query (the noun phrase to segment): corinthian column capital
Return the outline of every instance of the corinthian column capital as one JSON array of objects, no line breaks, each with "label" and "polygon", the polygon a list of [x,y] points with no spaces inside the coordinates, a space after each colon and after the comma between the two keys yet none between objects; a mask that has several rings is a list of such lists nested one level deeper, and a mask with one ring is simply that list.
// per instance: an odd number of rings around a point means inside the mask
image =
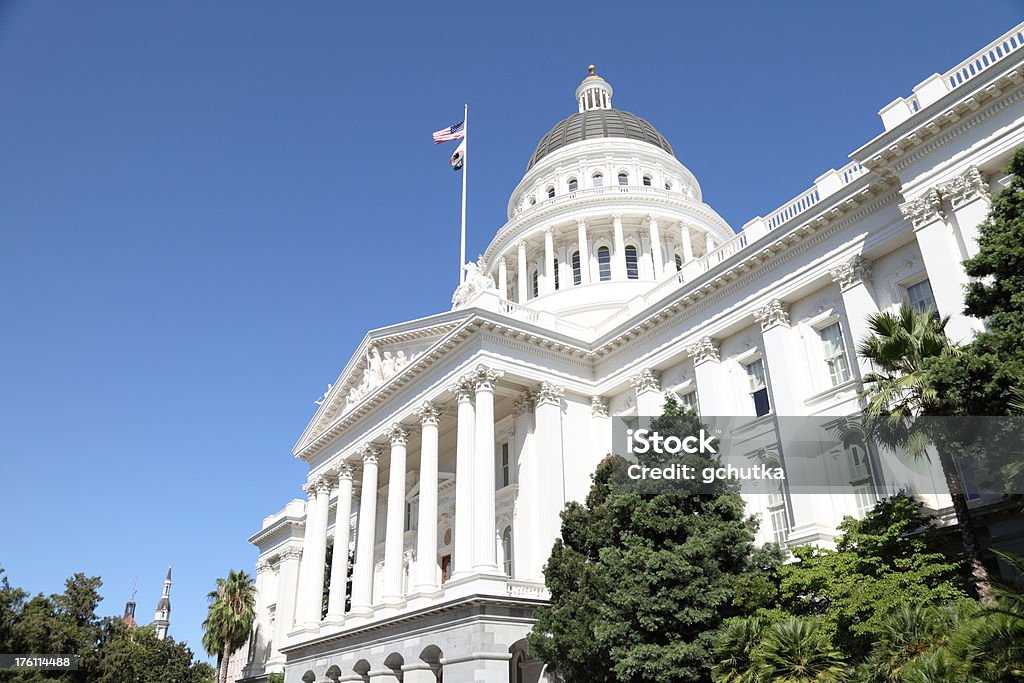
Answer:
[{"label": "corinthian column capital", "polygon": [[700,341],[686,348],[687,353],[694,358],[695,365],[710,360],[720,361],[720,349],[717,341],[705,335]]},{"label": "corinthian column capital", "polygon": [[630,378],[630,383],[634,390],[638,394],[648,391],[660,391],[660,379],[658,374],[651,369],[647,368]]},{"label": "corinthian column capital", "polygon": [[542,382],[534,393],[537,406],[548,405],[560,405],[562,397],[564,396],[564,387],[559,386],[548,382]]},{"label": "corinthian column capital", "polygon": [[790,323],[788,306],[778,299],[773,299],[766,305],[755,312],[754,315],[756,321],[760,322],[762,331],[766,331],[777,325],[783,325],[788,326]]},{"label": "corinthian column capital", "polygon": [[858,254],[838,267],[830,271],[833,281],[839,283],[842,290],[860,283],[866,282],[870,279],[871,271],[870,263],[862,256]]},{"label": "corinthian column capital", "polygon": [[480,363],[470,376],[475,387],[475,391],[493,391],[497,380],[505,374],[501,371],[492,369]]}]

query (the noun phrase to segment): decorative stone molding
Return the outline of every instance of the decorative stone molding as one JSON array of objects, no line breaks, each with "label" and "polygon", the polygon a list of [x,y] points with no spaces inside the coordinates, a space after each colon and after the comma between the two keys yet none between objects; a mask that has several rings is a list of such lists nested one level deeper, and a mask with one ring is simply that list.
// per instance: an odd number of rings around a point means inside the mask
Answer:
[{"label": "decorative stone molding", "polygon": [[515,416],[521,416],[533,412],[534,408],[534,395],[529,391],[523,391],[513,402],[513,411]]},{"label": "decorative stone molding", "polygon": [[366,444],[362,450],[361,455],[364,466],[370,464],[377,465],[381,454],[381,449],[372,444]]},{"label": "decorative stone molding", "polygon": [[596,395],[591,397],[591,402],[592,416],[595,417],[605,418],[609,417],[609,402],[605,397]]},{"label": "decorative stone molding", "polygon": [[334,474],[339,481],[344,479],[348,480],[352,480],[354,475],[354,468],[352,464],[347,462],[341,462],[334,470]]},{"label": "decorative stone molding", "polygon": [[385,351],[382,356],[376,346],[372,346],[367,352],[364,365],[362,378],[358,385],[354,386],[349,390],[346,401],[346,411],[398,373],[414,360],[415,356],[406,356],[405,352],[400,350],[393,354],[389,351]]},{"label": "decorative stone molding", "polygon": [[939,188],[939,192],[943,197],[948,198],[954,210],[978,197],[984,198],[987,202],[992,199],[987,180],[976,166],[972,166],[965,172]]},{"label": "decorative stone molding", "polygon": [[476,263],[471,262],[464,265],[462,269],[465,273],[463,281],[455,290],[452,297],[452,310],[459,309],[477,296],[480,292],[497,289],[494,279],[488,273],[486,263],[481,255]]},{"label": "decorative stone molding", "polygon": [[403,446],[407,444],[409,434],[409,430],[398,423],[394,423],[386,434],[389,441],[392,446]]},{"label": "decorative stone molding", "polygon": [[331,481],[327,476],[319,475],[306,483],[303,487],[303,491],[311,498],[322,492],[327,493],[330,491],[331,485]]},{"label": "decorative stone molding", "polygon": [[648,368],[643,370],[639,373],[630,378],[630,384],[638,395],[645,392],[652,391],[660,391],[660,377],[656,372]]},{"label": "decorative stone molding", "polygon": [[455,396],[458,402],[468,401],[472,400],[474,393],[474,386],[469,376],[464,376],[448,388]]},{"label": "decorative stone molding", "polygon": [[921,198],[899,205],[900,210],[904,218],[911,220],[915,230],[922,227],[941,217],[941,202],[942,198],[937,189],[929,189]]},{"label": "decorative stone molding", "polygon": [[778,325],[788,326],[790,323],[788,306],[778,299],[773,299],[766,305],[755,312],[754,315],[756,321],[760,322],[762,331],[766,331]]},{"label": "decorative stone molding", "polygon": [[833,281],[839,283],[841,289],[844,290],[858,284],[865,283],[870,279],[871,273],[870,262],[861,255],[858,254],[842,265],[830,271]]},{"label": "decorative stone molding", "polygon": [[430,425],[437,426],[440,418],[441,412],[439,408],[429,401],[424,401],[416,412],[416,414],[422,426]]},{"label": "decorative stone molding", "polygon": [[687,348],[686,351],[694,360],[695,365],[708,361],[720,361],[720,350],[718,342],[708,336],[704,336],[701,340]]},{"label": "decorative stone molding", "polygon": [[265,572],[271,571],[273,566],[269,560],[265,559],[262,559],[257,562],[255,567],[257,575],[261,574]]},{"label": "decorative stone molding", "polygon": [[482,391],[493,391],[497,380],[504,375],[504,372],[492,369],[481,364],[475,370],[470,376],[477,392]]},{"label": "decorative stone molding", "polygon": [[586,229],[588,225],[588,217],[576,218],[577,227],[579,228]]},{"label": "decorative stone molding", "polygon": [[559,386],[548,382],[542,382],[534,393],[537,406],[548,405],[555,405],[560,406],[562,398],[564,395],[564,387]]},{"label": "decorative stone molding", "polygon": [[280,561],[297,560],[301,559],[303,552],[302,548],[298,546],[288,546],[280,551],[278,554]]}]

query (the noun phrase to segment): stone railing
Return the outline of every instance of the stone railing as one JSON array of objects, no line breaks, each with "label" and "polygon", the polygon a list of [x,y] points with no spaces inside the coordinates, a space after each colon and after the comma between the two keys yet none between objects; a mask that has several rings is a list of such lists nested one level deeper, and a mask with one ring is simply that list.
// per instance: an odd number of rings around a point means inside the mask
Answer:
[{"label": "stone railing", "polygon": [[915,86],[910,96],[897,98],[879,112],[885,130],[890,130],[909,118],[917,112],[940,99],[948,93],[962,86],[1024,47],[1024,22],[1016,26],[986,46],[943,74],[934,74]]},{"label": "stone railing", "polygon": [[521,597],[545,600],[549,599],[550,595],[544,583],[509,580],[507,584],[508,595],[514,597]]},{"label": "stone railing", "polygon": [[649,186],[626,185],[626,186],[614,185],[582,189],[564,193],[551,198],[544,199],[531,206],[527,206],[514,214],[514,219],[539,209],[551,207],[581,199],[599,196],[622,194],[627,195],[656,196],[670,199],[694,202],[694,198],[683,192],[666,190]]}]

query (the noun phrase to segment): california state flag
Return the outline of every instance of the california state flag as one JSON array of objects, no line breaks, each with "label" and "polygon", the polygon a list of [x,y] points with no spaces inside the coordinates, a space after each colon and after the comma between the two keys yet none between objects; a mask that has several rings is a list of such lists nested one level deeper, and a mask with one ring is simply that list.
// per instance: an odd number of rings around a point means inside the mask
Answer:
[{"label": "california state flag", "polygon": [[462,169],[464,165],[466,156],[466,139],[464,138],[450,158],[450,164],[455,171]]}]

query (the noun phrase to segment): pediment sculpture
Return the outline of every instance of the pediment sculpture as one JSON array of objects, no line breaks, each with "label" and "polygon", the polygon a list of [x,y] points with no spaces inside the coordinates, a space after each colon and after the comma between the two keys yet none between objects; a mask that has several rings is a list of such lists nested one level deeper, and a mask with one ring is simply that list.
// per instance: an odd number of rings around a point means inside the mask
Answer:
[{"label": "pediment sculpture", "polygon": [[452,311],[465,305],[481,291],[498,289],[493,279],[486,271],[486,267],[482,255],[475,263],[471,262],[464,265],[465,276],[464,280],[456,289],[452,298]]},{"label": "pediment sculpture", "polygon": [[374,346],[367,351],[363,372],[360,382],[349,390],[346,402],[346,410],[352,407],[364,397],[379,387],[403,369],[414,359],[416,355],[407,355],[402,349],[394,353],[388,351],[380,352],[378,348]]}]

